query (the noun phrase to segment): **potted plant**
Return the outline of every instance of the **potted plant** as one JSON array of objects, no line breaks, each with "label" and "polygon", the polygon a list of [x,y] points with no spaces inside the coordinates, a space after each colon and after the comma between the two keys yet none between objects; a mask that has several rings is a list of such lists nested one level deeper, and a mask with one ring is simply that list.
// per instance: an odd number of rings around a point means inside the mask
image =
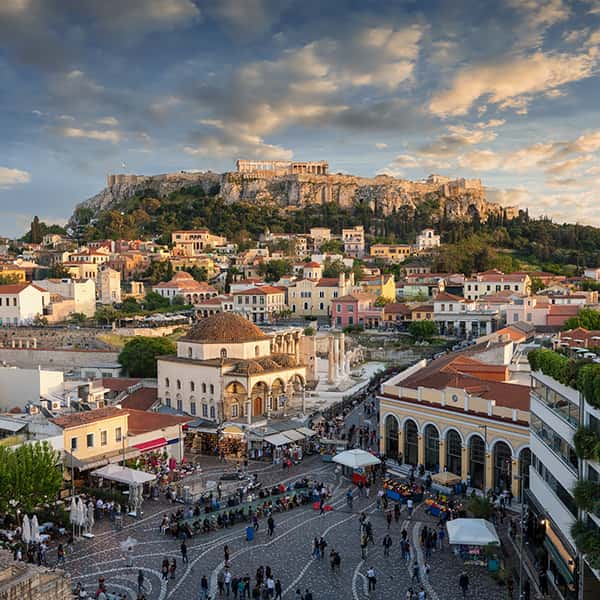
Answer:
[{"label": "potted plant", "polygon": [[487,544],[484,548],[484,555],[487,561],[488,570],[493,573],[497,572],[500,567],[500,560],[498,555],[499,551],[498,545],[494,544]]}]

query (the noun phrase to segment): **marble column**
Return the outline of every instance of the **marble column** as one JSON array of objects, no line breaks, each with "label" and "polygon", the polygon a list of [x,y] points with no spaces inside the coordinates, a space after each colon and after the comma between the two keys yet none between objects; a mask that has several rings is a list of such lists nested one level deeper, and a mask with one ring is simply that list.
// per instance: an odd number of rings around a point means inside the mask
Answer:
[{"label": "marble column", "polygon": [[492,453],[486,450],[485,459],[485,468],[484,489],[484,493],[493,486],[493,460]]},{"label": "marble column", "polygon": [[345,338],[345,334],[341,332],[340,337],[340,360],[341,374],[342,376],[347,375],[346,370],[346,361]]},{"label": "marble column", "polygon": [[438,460],[440,472],[443,472],[446,465],[446,447],[444,439],[440,439],[439,444],[438,456]]},{"label": "marble column", "polygon": [[468,454],[468,446],[462,446],[461,451],[461,470],[460,477],[461,475],[461,480],[466,482],[469,473]]},{"label": "marble column", "polygon": [[306,390],[304,386],[302,388],[302,413],[305,414],[306,412]]},{"label": "marble column", "polygon": [[334,353],[335,373],[335,377],[337,381],[341,376],[340,369],[340,340],[336,337],[334,340]]},{"label": "marble column", "polygon": [[328,362],[328,384],[333,384],[335,379],[334,352],[334,339],[331,334],[329,337]]},{"label": "marble column", "polygon": [[272,404],[272,399],[273,397],[271,391],[269,391],[266,397],[265,401],[267,405],[266,408],[266,412],[267,418],[268,420],[271,416]]},{"label": "marble column", "polygon": [[424,464],[424,458],[425,454],[424,447],[424,437],[422,434],[418,434],[418,464]]},{"label": "marble column", "polygon": [[251,395],[249,395],[246,402],[246,411],[247,421],[248,425],[251,425],[252,421],[252,399]]}]

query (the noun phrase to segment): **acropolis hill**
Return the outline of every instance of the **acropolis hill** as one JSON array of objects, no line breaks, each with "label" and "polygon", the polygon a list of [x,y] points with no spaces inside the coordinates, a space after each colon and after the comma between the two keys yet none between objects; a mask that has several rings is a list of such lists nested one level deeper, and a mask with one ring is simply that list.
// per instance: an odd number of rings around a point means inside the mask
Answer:
[{"label": "acropolis hill", "polygon": [[162,197],[186,187],[200,186],[207,195],[222,197],[227,203],[244,202],[276,204],[283,209],[294,210],[313,204],[334,203],[346,208],[365,203],[380,214],[388,215],[404,206],[414,208],[428,198],[440,199],[440,208],[449,220],[466,220],[477,214],[483,222],[491,214],[499,214],[504,210],[509,218],[519,213],[516,207],[505,208],[486,200],[484,188],[480,180],[430,175],[425,181],[411,181],[384,175],[369,178],[338,173],[330,173],[327,161],[306,162],[237,160],[236,171],[222,173],[186,171],[149,176],[126,174],[108,174],[107,187],[98,194],[79,205],[92,208],[96,212],[106,209],[139,192],[152,193]]}]

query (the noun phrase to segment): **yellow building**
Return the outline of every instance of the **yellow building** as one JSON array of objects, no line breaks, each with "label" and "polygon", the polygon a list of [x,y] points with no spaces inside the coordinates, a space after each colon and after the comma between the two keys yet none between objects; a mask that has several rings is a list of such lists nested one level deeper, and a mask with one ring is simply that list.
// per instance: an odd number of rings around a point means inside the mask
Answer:
[{"label": "yellow building", "polygon": [[354,281],[352,272],[348,277],[342,271],[338,278],[302,279],[295,282],[288,288],[288,305],[293,315],[304,316],[331,316],[332,301],[349,293]]},{"label": "yellow building", "polygon": [[15,266],[11,264],[2,264],[0,267],[0,277],[5,278],[10,278],[12,281],[12,283],[24,283],[26,280],[26,271]]},{"label": "yellow building", "polygon": [[373,244],[370,249],[370,254],[371,258],[379,258],[389,263],[398,263],[402,262],[413,253],[413,249],[411,245],[407,244]]},{"label": "yellow building", "polygon": [[358,291],[366,292],[376,297],[381,297],[393,301],[396,299],[396,291],[394,275],[392,274],[380,274],[382,275],[364,276],[357,283]]},{"label": "yellow building", "polygon": [[[429,472],[450,471],[475,488],[502,490],[510,487],[516,498],[520,493],[520,479],[514,478],[519,474],[527,489],[531,456],[529,445],[529,387],[505,382],[508,368],[501,362],[505,343],[492,347],[488,344],[479,344],[464,352],[454,353],[430,362],[422,361],[390,379],[382,385],[380,398],[380,450],[392,461],[397,460],[399,464],[422,465]],[[497,357],[496,364],[490,364],[475,358],[485,353],[487,359],[495,353]]]},{"label": "yellow building", "polygon": [[62,264],[68,273],[69,277],[76,280],[89,279],[96,281],[98,276],[99,265],[94,263],[88,263],[80,262],[78,263],[72,262]]},{"label": "yellow building", "polygon": [[127,444],[128,422],[128,412],[115,407],[108,407],[89,411],[78,412],[58,417],[50,421],[63,431],[66,465],[82,471],[93,469],[111,462],[118,462],[122,459],[124,450],[127,458],[129,454]]}]

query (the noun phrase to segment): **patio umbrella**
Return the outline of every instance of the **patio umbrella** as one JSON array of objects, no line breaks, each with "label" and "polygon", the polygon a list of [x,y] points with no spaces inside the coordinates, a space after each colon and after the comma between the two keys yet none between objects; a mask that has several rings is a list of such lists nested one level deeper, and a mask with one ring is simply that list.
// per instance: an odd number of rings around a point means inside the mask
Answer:
[{"label": "patio umbrella", "polygon": [[87,518],[86,508],[84,503],[82,499],[78,497],[77,508],[77,524],[81,527],[85,526]]},{"label": "patio umbrella", "polygon": [[31,541],[31,529],[29,517],[26,513],[23,518],[22,525],[22,540],[28,545]]},{"label": "patio umbrella", "polygon": [[86,521],[86,526],[88,529],[90,533],[95,523],[94,518],[94,506],[92,502],[89,502],[87,506]]},{"label": "patio umbrella", "polygon": [[352,449],[340,453],[333,457],[332,461],[344,466],[354,468],[363,468],[371,465],[380,464],[381,461],[370,453],[359,449]]},{"label": "patio umbrella", "polygon": [[31,521],[31,541],[35,543],[36,543],[40,542],[39,525],[39,524],[37,516],[35,513]]}]

